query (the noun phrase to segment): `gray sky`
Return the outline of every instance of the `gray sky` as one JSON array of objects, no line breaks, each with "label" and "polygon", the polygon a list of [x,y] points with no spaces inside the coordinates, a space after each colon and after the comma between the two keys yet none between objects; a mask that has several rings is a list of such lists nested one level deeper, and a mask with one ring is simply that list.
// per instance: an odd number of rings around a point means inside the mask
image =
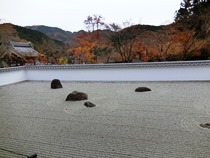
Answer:
[{"label": "gray sky", "polygon": [[182,0],[0,0],[0,16],[1,22],[9,22],[18,25],[22,26],[39,25],[44,25],[49,26],[58,27],[65,30],[72,31],[78,31],[82,29],[86,29],[83,21],[86,19],[88,15],[101,15],[104,19],[104,23],[113,23],[122,24],[122,22],[128,21],[134,24],[141,24],[158,25],[167,24],[174,21],[175,11],[180,8],[180,4]]}]

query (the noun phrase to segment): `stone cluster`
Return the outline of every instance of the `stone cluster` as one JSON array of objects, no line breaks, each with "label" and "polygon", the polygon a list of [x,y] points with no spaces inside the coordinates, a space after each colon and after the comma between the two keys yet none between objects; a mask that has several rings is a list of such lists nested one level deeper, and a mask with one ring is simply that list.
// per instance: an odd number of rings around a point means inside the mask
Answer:
[{"label": "stone cluster", "polygon": [[[67,96],[67,97],[65,101],[79,101],[86,100],[88,99],[88,95],[86,93],[77,91],[76,90],[72,92]],[[63,87],[59,79],[53,79],[51,83],[51,88],[54,89],[63,88]],[[135,89],[135,92],[146,92],[151,91],[151,89],[147,87],[139,87]],[[89,101],[87,101],[84,104],[84,106],[91,108],[89,107],[94,107],[97,106],[93,103]]]}]

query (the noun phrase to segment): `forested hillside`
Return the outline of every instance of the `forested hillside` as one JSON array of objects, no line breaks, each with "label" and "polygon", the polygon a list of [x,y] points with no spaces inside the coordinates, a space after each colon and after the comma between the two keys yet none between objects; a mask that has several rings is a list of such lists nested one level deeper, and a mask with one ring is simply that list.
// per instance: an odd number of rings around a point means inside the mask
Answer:
[{"label": "forested hillside", "polygon": [[[61,41],[49,38],[48,36],[38,31],[33,30],[22,27],[15,25],[7,23],[8,24],[1,24],[0,27],[0,44],[2,45],[8,43],[5,41],[14,41],[19,42],[30,41],[33,45],[35,50],[39,51],[38,52],[43,54],[47,56],[48,61],[54,63],[58,63],[57,60],[58,59],[67,55],[66,52],[67,48],[66,44]],[[0,46],[0,58],[2,53],[4,53],[3,50],[2,51]]]},{"label": "forested hillside", "polygon": [[71,39],[71,35],[75,34],[69,31],[65,31],[61,29],[56,27],[51,27],[42,25],[38,25],[36,26],[26,26],[26,28],[33,30],[35,30],[43,33],[49,37],[53,39],[60,40],[58,41],[66,42],[70,40]]}]

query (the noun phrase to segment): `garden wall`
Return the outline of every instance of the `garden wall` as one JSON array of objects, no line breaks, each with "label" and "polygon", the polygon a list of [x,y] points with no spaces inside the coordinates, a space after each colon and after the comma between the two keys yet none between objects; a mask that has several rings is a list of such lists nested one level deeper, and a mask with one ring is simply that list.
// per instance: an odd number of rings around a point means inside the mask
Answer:
[{"label": "garden wall", "polygon": [[69,65],[44,65],[30,66],[10,68],[6,68],[0,69],[0,86],[3,85],[27,80],[32,81],[50,81],[53,79],[59,79],[62,81],[210,81],[210,61],[183,61],[181,62],[163,62],[141,63],[132,63],[110,64],[91,64]]},{"label": "garden wall", "polygon": [[26,75],[26,71],[25,67],[12,67],[10,68],[0,68],[0,86],[14,83],[23,81],[27,80]]}]

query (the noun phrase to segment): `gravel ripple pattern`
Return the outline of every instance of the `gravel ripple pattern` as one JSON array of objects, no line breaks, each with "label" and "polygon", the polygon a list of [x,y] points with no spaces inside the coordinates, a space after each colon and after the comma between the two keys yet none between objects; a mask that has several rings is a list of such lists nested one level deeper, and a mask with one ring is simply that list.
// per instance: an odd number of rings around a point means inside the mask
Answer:
[{"label": "gravel ripple pattern", "polygon": [[[62,82],[63,88],[59,89],[50,89],[50,82],[23,82],[0,87],[0,158],[22,158],[21,154],[24,155],[37,154],[39,158],[82,158],[84,157],[97,158],[109,157],[130,158],[208,158],[210,154],[210,129],[200,127],[200,124],[210,123],[210,82]],[[65,101],[67,95],[75,90],[88,93],[88,101],[93,102],[97,106],[93,108],[86,108],[83,101]],[[149,87],[152,91],[144,93],[135,93],[136,87]]]}]

